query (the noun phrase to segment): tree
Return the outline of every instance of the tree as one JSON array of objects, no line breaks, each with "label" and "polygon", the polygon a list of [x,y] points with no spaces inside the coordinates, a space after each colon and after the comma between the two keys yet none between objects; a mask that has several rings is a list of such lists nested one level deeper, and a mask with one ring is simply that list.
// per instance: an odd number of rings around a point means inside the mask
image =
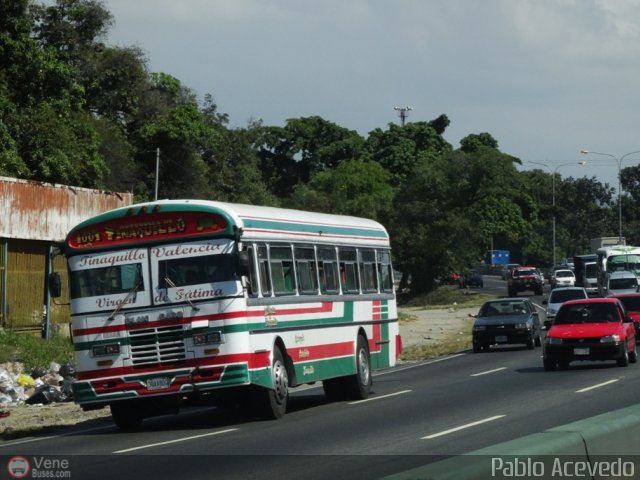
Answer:
[{"label": "tree", "polygon": [[453,271],[478,263],[482,257],[491,237],[499,234],[513,241],[524,241],[529,231],[529,219],[535,216],[536,210],[530,199],[522,196],[518,174],[513,164],[512,157],[488,146],[480,145],[471,152],[457,151],[430,158],[423,158],[407,176],[402,188],[398,189],[394,202],[395,217],[392,223],[392,239],[396,261],[396,267],[412,278],[412,293],[421,293],[431,289],[436,278],[448,275]]},{"label": "tree", "polygon": [[360,158],[364,150],[364,140],[357,132],[340,127],[317,116],[287,120],[285,127],[268,127],[264,129],[263,143],[259,147],[259,154],[264,180],[275,195],[282,197],[289,196],[296,184],[308,182],[313,174],[337,166],[341,161]]},{"label": "tree", "polygon": [[431,123],[423,122],[411,122],[402,127],[390,123],[388,130],[374,129],[367,139],[367,147],[368,157],[381,164],[392,176],[392,183],[398,186],[402,185],[414,167],[424,159],[433,158],[451,151],[452,147],[444,139],[439,132],[443,131],[444,119],[440,118],[435,121],[436,129]]},{"label": "tree", "polygon": [[297,184],[291,199],[294,208],[339,214],[345,214],[370,218],[384,222],[389,218],[393,199],[393,189],[389,182],[391,176],[377,163],[372,161],[354,160],[345,160],[334,168],[320,171],[313,175],[308,184]]},{"label": "tree", "polygon": [[[206,156],[209,160],[209,189],[211,198],[225,201],[261,205],[279,206],[279,199],[269,191],[264,182],[259,167],[259,158],[255,145],[260,144],[263,127],[260,122],[252,122],[244,129],[220,129],[220,140],[213,145],[211,154]],[[215,108],[209,112],[215,117]]]}]

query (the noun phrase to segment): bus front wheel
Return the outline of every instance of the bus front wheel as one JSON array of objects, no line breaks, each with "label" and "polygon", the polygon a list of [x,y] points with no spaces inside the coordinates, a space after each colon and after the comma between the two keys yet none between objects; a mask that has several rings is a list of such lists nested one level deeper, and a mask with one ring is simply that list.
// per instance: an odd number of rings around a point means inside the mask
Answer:
[{"label": "bus front wheel", "polygon": [[144,418],[140,409],[126,401],[116,403],[109,405],[114,423],[122,430],[129,431],[139,428],[142,424]]},{"label": "bus front wheel", "polygon": [[288,375],[282,352],[278,347],[274,347],[273,353],[272,372],[272,380],[273,388],[269,389],[261,389],[262,402],[264,409],[264,413],[267,418],[278,419],[282,417],[286,412],[289,394],[288,389],[289,385],[288,380]]}]

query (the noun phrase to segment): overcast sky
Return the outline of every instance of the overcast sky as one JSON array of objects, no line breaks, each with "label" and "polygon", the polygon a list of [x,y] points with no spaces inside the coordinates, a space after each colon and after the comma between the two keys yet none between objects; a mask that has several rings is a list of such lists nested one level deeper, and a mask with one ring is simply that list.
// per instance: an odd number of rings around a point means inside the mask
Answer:
[{"label": "overcast sky", "polygon": [[[103,0],[116,21],[106,41],[111,46],[138,46],[146,53],[151,71],[169,73],[202,97],[212,93],[220,112],[229,114],[231,127],[245,127],[250,119],[261,119],[265,125],[283,126],[287,119],[316,115],[365,136],[371,131],[400,121],[394,107],[412,106],[407,121],[428,121],[446,113],[451,123],[444,136],[456,149],[464,136],[488,131],[498,142],[501,151],[521,158],[526,169],[543,168],[528,162],[544,162],[564,176],[593,176],[617,188],[618,162],[613,158],[579,153],[582,148],[619,157],[640,149],[640,0]],[[640,153],[624,158],[622,168],[640,163]],[[587,160],[589,164],[579,167],[576,162]]]}]

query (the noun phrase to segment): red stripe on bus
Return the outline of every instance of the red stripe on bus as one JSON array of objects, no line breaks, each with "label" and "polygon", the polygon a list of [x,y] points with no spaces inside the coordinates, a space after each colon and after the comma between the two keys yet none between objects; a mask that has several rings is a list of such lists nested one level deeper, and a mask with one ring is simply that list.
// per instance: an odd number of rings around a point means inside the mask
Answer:
[{"label": "red stripe on bus", "polygon": [[294,362],[316,361],[330,358],[353,355],[354,353],[354,346],[353,342],[341,342],[343,343],[338,343],[322,345],[316,345],[303,347],[291,348],[287,350]]},{"label": "red stripe on bus", "polygon": [[[145,368],[134,368],[133,366],[112,368],[77,372],[77,380],[85,380],[115,376],[138,375],[149,373],[156,373],[168,369],[181,370],[179,369],[213,366],[223,366],[229,364],[247,363],[249,369],[265,368],[271,366],[269,352],[252,353],[248,353],[229,355],[222,355],[214,357],[205,357],[198,359],[186,360],[181,362],[156,364],[151,365]],[[172,373],[166,372],[169,376]]]},{"label": "red stripe on bus", "polygon": [[[124,331],[132,331],[151,328],[172,326],[191,323],[195,321],[203,320],[216,321],[248,317],[250,318],[264,316],[265,314],[264,310],[247,310],[243,311],[226,312],[204,316],[186,317],[177,319],[165,320],[158,320],[144,323],[127,325],[128,324],[97,327],[93,327],[73,330],[74,337],[93,334],[100,334]],[[323,313],[327,313],[333,311],[333,302],[323,302],[319,307],[301,307],[277,309],[272,315],[293,315]]]}]

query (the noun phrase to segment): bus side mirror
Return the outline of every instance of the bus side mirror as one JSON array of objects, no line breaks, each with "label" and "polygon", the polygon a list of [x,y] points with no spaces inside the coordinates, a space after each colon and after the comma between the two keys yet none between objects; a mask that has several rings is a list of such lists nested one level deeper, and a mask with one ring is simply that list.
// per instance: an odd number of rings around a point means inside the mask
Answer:
[{"label": "bus side mirror", "polygon": [[51,297],[56,298],[61,297],[61,278],[59,272],[53,272],[49,274],[48,281],[48,286]]},{"label": "bus side mirror", "polygon": [[251,269],[251,258],[248,251],[238,251],[236,258],[236,273],[240,276],[249,276]]}]

